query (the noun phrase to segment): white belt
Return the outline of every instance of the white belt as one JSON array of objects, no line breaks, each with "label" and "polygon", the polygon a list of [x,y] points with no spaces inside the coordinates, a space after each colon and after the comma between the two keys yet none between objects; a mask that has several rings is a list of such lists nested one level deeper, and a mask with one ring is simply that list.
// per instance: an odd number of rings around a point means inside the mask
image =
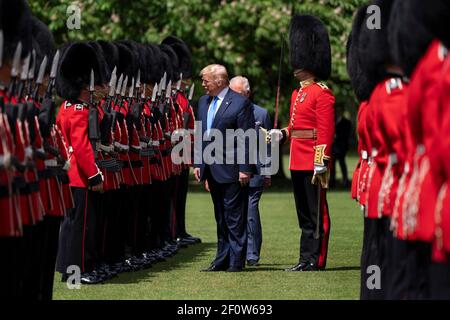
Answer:
[{"label": "white belt", "polygon": [[122,144],[118,142],[114,142],[114,147],[115,147],[121,151],[125,152],[129,150],[129,146],[127,145]]},{"label": "white belt", "polygon": [[363,160],[367,160],[368,158],[368,152],[366,150],[362,150],[361,152],[361,156]]},{"label": "white belt", "polygon": [[56,159],[46,159],[48,160],[44,160],[44,162],[47,168],[48,167],[60,167],[60,163],[59,165]]},{"label": "white belt", "polygon": [[30,158],[34,157],[33,156],[33,149],[30,147],[26,147],[24,151],[25,151],[25,157]]},{"label": "white belt", "polygon": [[160,146],[160,145],[159,141],[153,141],[152,144],[154,146]]},{"label": "white belt", "polygon": [[392,165],[396,164],[397,162],[398,164],[398,158],[396,153],[391,153],[389,156],[389,163]]},{"label": "white belt", "polygon": [[374,158],[378,155],[378,152],[376,148],[372,148],[371,156]]}]

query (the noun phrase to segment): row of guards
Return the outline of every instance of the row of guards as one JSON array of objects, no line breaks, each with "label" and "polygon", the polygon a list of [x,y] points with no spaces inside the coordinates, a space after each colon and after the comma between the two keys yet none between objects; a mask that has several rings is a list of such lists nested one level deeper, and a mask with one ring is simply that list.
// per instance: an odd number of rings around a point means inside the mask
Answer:
[{"label": "row of guards", "polygon": [[[1,265],[0,296],[48,300],[52,298],[55,269],[62,274],[62,281],[67,281],[74,271],[79,273],[78,280],[84,284],[100,283],[121,273],[146,268],[175,254],[179,249],[202,241],[186,232],[185,213],[190,161],[175,164],[171,157],[173,145],[181,141],[171,141],[173,133],[194,128],[195,119],[191,103],[195,88],[191,83],[191,55],[187,46],[181,39],[171,36],[164,39],[161,44],[142,44],[129,40],[111,42],[102,40],[69,43],[56,50],[53,37],[47,26],[31,14],[27,2],[23,0],[1,0],[0,5],[0,109],[0,245]],[[57,109],[57,96],[64,100]]]}]

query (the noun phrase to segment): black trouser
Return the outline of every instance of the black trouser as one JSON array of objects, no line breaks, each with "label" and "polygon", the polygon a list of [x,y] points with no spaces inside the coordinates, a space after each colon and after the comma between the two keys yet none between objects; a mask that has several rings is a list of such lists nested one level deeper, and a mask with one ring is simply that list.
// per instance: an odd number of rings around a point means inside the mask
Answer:
[{"label": "black trouser", "polygon": [[123,227],[122,222],[120,219],[120,214],[122,210],[126,210],[126,199],[124,199],[125,192],[121,189],[113,190],[108,191],[102,196],[103,204],[103,218],[104,220],[102,224],[103,230],[100,231],[102,235],[102,241],[100,247],[100,251],[102,260],[107,263],[114,263],[118,262],[124,258],[125,242],[123,234]]},{"label": "black trouser", "polygon": [[176,223],[175,207],[176,181],[177,177],[173,176],[163,183],[163,197],[162,208],[164,219],[164,225],[162,233],[162,237],[164,241],[168,241],[173,240],[174,236],[174,230]]},{"label": "black trouser", "polygon": [[175,200],[176,220],[176,237],[183,237],[187,235],[185,221],[186,205],[189,177],[189,169],[184,169],[179,177],[177,177],[177,183]]},{"label": "black trouser", "polygon": [[58,241],[61,222],[62,217],[52,216],[47,215],[44,219],[44,230],[45,235],[44,239],[43,256],[43,270],[41,278],[41,287],[40,300],[52,300],[54,277],[56,260],[58,249]]},{"label": "black trouser", "polygon": [[450,254],[447,254],[447,262],[439,263],[434,262],[430,264],[429,274],[430,280],[430,298],[438,300],[450,300]]},{"label": "black trouser", "polygon": [[164,217],[165,219],[164,212],[164,182],[153,180],[150,189],[150,194],[148,200],[151,204],[152,208],[149,213],[150,215],[149,219],[150,221],[149,248],[154,249],[161,248],[164,243]]},{"label": "black trouser", "polygon": [[81,272],[91,272],[99,261],[98,257],[97,228],[97,215],[100,199],[100,194],[95,192],[89,191],[85,188],[71,188],[74,201],[74,208],[68,210],[62,222],[59,240],[59,248],[57,262],[57,271],[66,274],[68,266],[78,266]]},{"label": "black trouser", "polygon": [[321,269],[325,268],[326,264],[330,226],[330,220],[325,190],[321,188],[320,199],[319,230],[319,236],[316,240],[314,236],[316,230],[317,222],[317,218],[319,207],[318,187],[312,184],[311,181],[314,171],[303,171],[291,170],[291,174],[293,186],[296,209],[299,225],[302,231],[300,241],[300,257],[299,262],[312,263]]},{"label": "black trouser", "polygon": [[431,256],[431,244],[423,242],[410,242],[407,259],[407,270],[406,270],[408,277],[407,281],[408,285],[408,299],[415,300],[422,300],[430,298],[430,278]]},{"label": "black trouser", "polygon": [[[393,239],[392,234],[389,229],[390,221],[386,216],[380,219],[364,219],[364,235],[363,248],[361,262],[361,285],[360,298],[363,300],[383,300],[388,298],[387,292],[391,286],[392,270],[392,247]],[[375,285],[379,283],[379,288]]]},{"label": "black trouser", "polygon": [[16,298],[20,296],[20,291],[23,281],[21,272],[19,272],[20,264],[18,258],[24,253],[20,250],[23,239],[22,237],[8,237],[4,238],[0,238],[0,254],[2,258],[2,262],[0,264],[0,274],[2,275],[0,278],[0,298]]}]

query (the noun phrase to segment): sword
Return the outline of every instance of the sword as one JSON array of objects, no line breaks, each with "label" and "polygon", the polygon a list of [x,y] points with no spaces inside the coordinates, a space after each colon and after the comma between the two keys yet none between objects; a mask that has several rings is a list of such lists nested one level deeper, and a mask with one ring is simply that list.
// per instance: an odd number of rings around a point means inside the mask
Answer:
[{"label": "sword", "polygon": [[278,76],[277,91],[275,105],[275,109],[274,124],[273,129],[277,129],[278,118],[279,108],[279,103],[280,93],[281,81],[282,65],[284,54],[284,38],[283,34],[280,34],[281,47],[280,56],[279,68],[278,72]]},{"label": "sword", "polygon": [[321,183],[318,179],[317,181],[317,185],[318,199],[317,216],[316,225],[316,229],[313,236],[314,236],[314,239],[317,240],[320,238],[320,225],[321,207]]}]

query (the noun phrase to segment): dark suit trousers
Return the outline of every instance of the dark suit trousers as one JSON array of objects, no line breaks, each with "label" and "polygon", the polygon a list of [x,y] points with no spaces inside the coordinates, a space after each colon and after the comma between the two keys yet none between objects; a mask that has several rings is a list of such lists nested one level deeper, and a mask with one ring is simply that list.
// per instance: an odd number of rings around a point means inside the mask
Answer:
[{"label": "dark suit trousers", "polygon": [[259,261],[262,242],[262,231],[259,208],[259,202],[263,192],[264,187],[249,187],[248,207],[248,211],[247,232],[248,236],[247,253],[247,260],[252,260]]},{"label": "dark suit trousers", "polygon": [[246,227],[247,225],[247,207],[248,187],[241,187],[240,182],[230,183],[218,183],[211,175],[208,168],[206,168],[207,172],[206,177],[208,181],[212,199],[213,200],[215,216],[217,227],[217,236],[218,240],[216,257],[214,261],[214,265],[225,268],[228,267],[244,267],[246,255],[247,237]]},{"label": "dark suit trousers", "polygon": [[[319,221],[317,222],[317,213],[319,209],[318,202],[318,190],[317,186],[312,184],[311,181],[313,175],[313,171],[291,170],[291,174],[294,192],[294,195],[299,225],[302,231],[300,242],[300,262],[311,263],[315,264],[321,269],[325,268],[327,259],[328,243],[330,228],[330,220],[326,198],[326,194],[325,190],[321,189],[321,197]],[[314,239],[314,234],[316,229],[317,223],[319,223],[319,239]]]}]

